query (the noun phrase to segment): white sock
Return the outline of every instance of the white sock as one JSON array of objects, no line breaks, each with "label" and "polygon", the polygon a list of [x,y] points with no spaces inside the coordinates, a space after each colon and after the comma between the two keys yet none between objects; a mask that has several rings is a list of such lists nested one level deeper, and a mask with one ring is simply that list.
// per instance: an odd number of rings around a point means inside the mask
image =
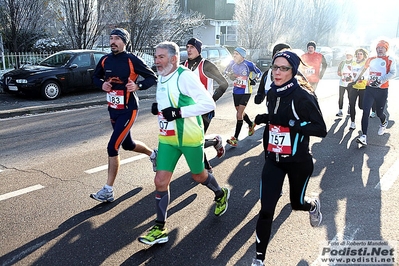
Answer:
[{"label": "white sock", "polygon": [[113,186],[110,186],[106,184],[105,183],[104,187],[106,190],[110,192],[113,191]]}]

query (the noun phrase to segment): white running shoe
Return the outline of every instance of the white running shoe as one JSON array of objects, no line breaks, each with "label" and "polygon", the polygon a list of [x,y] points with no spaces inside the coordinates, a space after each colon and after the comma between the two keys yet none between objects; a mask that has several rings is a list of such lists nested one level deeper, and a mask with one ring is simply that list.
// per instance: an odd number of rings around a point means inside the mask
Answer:
[{"label": "white running shoe", "polygon": [[156,172],[157,168],[157,162],[156,162],[158,151],[157,149],[154,149],[153,152],[150,157],[150,160],[153,166],[153,171]]},{"label": "white running shoe", "polygon": [[96,193],[91,194],[90,197],[100,202],[110,202],[114,201],[114,192],[112,191],[110,191],[104,187]]},{"label": "white running shoe", "polygon": [[388,125],[388,121],[387,120],[381,125],[380,126],[378,131],[378,135],[383,135]]},{"label": "white running shoe", "polygon": [[343,114],[342,110],[338,110],[340,111],[336,114],[336,116],[341,117],[343,116]]},{"label": "white running shoe", "polygon": [[258,259],[253,259],[253,261],[251,265],[252,266],[263,266],[264,265],[262,261]]},{"label": "white running shoe", "polygon": [[355,122],[351,122],[351,124],[349,128],[351,130],[352,130],[356,129],[356,125]]},{"label": "white running shoe", "polygon": [[322,221],[322,214],[320,209],[321,207],[320,203],[318,199],[313,199],[314,206],[314,210],[313,211],[309,211],[310,219],[310,223],[312,227],[316,227],[320,226],[320,225]]},{"label": "white running shoe", "polygon": [[371,112],[370,114],[370,118],[375,118],[376,117],[376,113],[375,112]]},{"label": "white running shoe", "polygon": [[367,145],[367,136],[365,135],[363,135],[356,139],[357,142],[365,146]]},{"label": "white running shoe", "polygon": [[217,156],[218,158],[222,158],[225,154],[225,149],[223,145],[222,137],[220,135],[216,135],[215,138],[217,140],[217,144],[213,147],[215,148],[217,152]]}]

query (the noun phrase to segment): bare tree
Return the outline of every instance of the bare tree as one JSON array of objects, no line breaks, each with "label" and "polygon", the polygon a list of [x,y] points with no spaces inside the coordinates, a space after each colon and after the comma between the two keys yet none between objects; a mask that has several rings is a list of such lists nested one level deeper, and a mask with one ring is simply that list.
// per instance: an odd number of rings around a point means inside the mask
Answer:
[{"label": "bare tree", "polygon": [[334,0],[311,0],[307,6],[305,6],[305,12],[308,16],[308,19],[304,22],[307,30],[305,33],[308,37],[307,39],[316,41],[318,43],[328,43],[329,36],[332,35],[335,29],[335,26],[339,20],[339,18],[342,13],[342,8],[338,8]]},{"label": "bare tree", "polygon": [[[252,0],[240,0],[242,1],[237,1],[235,11],[235,19],[239,21],[239,25],[237,29],[239,38],[238,39],[238,45],[243,46],[249,49],[261,48],[263,41],[263,35],[270,29],[265,28],[268,19],[266,9],[267,11],[266,1]],[[262,12],[258,11],[262,10]]]},{"label": "bare tree", "polygon": [[29,50],[36,40],[46,35],[44,27],[48,25],[46,16],[43,16],[43,12],[48,6],[48,1],[44,0],[0,0],[0,22],[3,35],[4,43],[5,48],[13,52]]},{"label": "bare tree", "polygon": [[179,0],[173,0],[163,1],[155,0],[126,0],[120,3],[122,12],[122,17],[119,17],[119,21],[118,26],[124,26],[131,34],[132,45],[134,50],[139,50],[144,48],[153,47],[161,41],[168,40],[178,42],[185,33],[192,31],[193,28],[203,24],[203,16],[195,12],[184,14],[179,10]]},{"label": "bare tree", "polygon": [[61,0],[59,7],[58,20],[62,22],[63,26],[63,30],[69,39],[70,47],[76,49],[85,49],[92,48],[106,26],[105,20],[106,16],[104,16],[103,8],[97,0]]},{"label": "bare tree", "polygon": [[300,1],[262,0],[253,0],[249,1],[243,0],[238,0],[236,3],[236,8],[234,18],[240,23],[237,29],[239,44],[253,50],[260,49],[260,55],[266,55],[270,54],[273,46],[278,42],[285,42],[289,41],[296,27],[300,26],[299,20],[301,16],[299,12],[297,12]]},{"label": "bare tree", "polygon": [[201,14],[197,12],[189,11],[188,13],[184,13],[180,12],[179,15],[176,20],[178,24],[173,24],[173,26],[169,28],[170,35],[170,39],[174,41],[179,44],[183,40],[185,35],[190,34],[191,34],[193,29],[202,25],[203,25],[204,21],[204,16]]},{"label": "bare tree", "polygon": [[287,42],[293,47],[303,47],[310,40],[314,40],[328,45],[329,41],[334,39],[335,35],[339,29],[345,29],[346,25],[353,25],[353,22],[356,18],[350,10],[353,10],[353,4],[345,2],[345,5],[337,5],[337,0],[316,0],[306,1],[284,0],[236,0],[235,20],[239,22],[237,29],[239,44],[251,49],[260,49],[262,54],[269,54],[273,46],[279,42]]}]

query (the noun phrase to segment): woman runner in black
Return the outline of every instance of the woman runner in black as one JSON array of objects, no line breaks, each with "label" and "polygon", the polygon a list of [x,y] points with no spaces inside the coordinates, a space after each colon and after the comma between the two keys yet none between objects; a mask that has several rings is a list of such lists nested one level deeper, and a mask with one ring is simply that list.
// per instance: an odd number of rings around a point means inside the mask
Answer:
[{"label": "woman runner in black", "polygon": [[309,140],[311,136],[325,137],[327,133],[326,126],[316,98],[312,92],[300,85],[295,77],[301,60],[295,53],[288,51],[278,52],[274,57],[271,69],[274,80],[267,94],[267,104],[268,114],[256,115],[255,124],[266,123],[266,129],[268,133],[264,133],[265,161],[261,179],[261,209],[259,213],[256,229],[256,257],[251,265],[263,265],[265,255],[271,232],[271,228],[276,205],[279,199],[285,176],[288,175],[290,187],[290,198],[292,209],[310,212],[310,222],[312,226],[319,226],[323,217],[320,211],[320,203],[318,199],[305,199],[306,186],[313,171],[313,161],[309,149]]}]

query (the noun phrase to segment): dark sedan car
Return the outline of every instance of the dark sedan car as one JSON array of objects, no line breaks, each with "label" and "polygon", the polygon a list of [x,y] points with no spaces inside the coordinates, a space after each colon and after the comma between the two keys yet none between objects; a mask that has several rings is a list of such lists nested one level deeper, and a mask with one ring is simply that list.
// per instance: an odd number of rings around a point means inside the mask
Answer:
[{"label": "dark sedan car", "polygon": [[56,99],[63,93],[79,90],[85,90],[94,88],[92,77],[96,65],[102,56],[107,53],[94,50],[67,50],[53,54],[45,59],[38,65],[25,66],[19,69],[10,71],[4,74],[0,83],[1,83],[4,92],[9,93],[21,93],[33,95],[38,95],[47,100]]}]

